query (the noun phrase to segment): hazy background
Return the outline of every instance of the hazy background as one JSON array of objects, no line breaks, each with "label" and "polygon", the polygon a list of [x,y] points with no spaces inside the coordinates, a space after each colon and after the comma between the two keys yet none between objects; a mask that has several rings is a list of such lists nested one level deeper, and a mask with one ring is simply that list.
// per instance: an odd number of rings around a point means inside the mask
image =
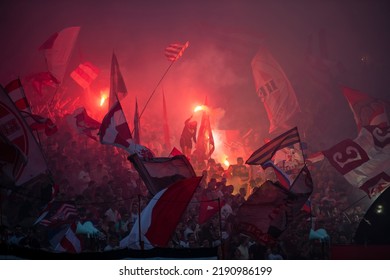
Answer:
[{"label": "hazy background", "polygon": [[[337,85],[342,84],[358,89],[377,98],[389,98],[390,54],[389,33],[390,10],[388,1],[370,0],[334,0],[218,1],[114,1],[17,1],[2,0],[0,4],[0,37],[2,41],[0,55],[0,83],[4,85],[13,78],[47,70],[43,55],[37,48],[54,33],[71,26],[80,26],[81,30],[67,72],[71,71],[81,62],[90,61],[101,69],[100,76],[93,82],[89,93],[83,92],[68,75],[63,84],[68,90],[68,95],[82,96],[82,102],[91,115],[99,119],[105,114],[106,108],[99,108],[100,91],[109,87],[109,75],[112,52],[116,53],[129,93],[122,103],[128,119],[132,121],[136,96],[141,110],[169,64],[164,55],[164,49],[169,43],[190,41],[190,45],[182,57],[172,67],[153,97],[141,118],[160,126],[162,114],[162,87],[165,92],[171,132],[178,139],[185,119],[190,116],[195,106],[201,104],[207,95],[212,112],[212,129],[238,129],[244,133],[250,129],[258,130],[264,138],[268,136],[269,123],[263,105],[256,94],[250,64],[260,45],[265,44],[284,70],[296,92],[302,111],[298,124],[314,149],[325,148],[347,137],[355,137],[357,132],[353,116]],[[317,45],[318,33],[321,29],[326,31],[329,59],[342,63],[343,70],[326,74],[314,73],[308,68],[305,58],[309,35]],[[326,89],[317,83],[318,79],[328,82]]]}]

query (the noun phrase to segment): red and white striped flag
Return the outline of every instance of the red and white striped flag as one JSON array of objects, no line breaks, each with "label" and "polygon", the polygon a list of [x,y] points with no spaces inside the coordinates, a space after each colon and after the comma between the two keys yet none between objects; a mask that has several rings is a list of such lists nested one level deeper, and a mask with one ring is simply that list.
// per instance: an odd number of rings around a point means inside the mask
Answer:
[{"label": "red and white striped flag", "polygon": [[[139,249],[139,241],[142,240],[145,246],[144,249],[151,249],[156,246],[159,247],[165,247],[172,235],[184,211],[187,207],[193,195],[201,180],[201,177],[195,177],[181,180],[162,190],[155,195],[142,212],[140,218],[141,219],[140,223],[136,221],[130,233],[128,238],[126,238],[127,244],[123,244],[121,245]],[[141,237],[139,234],[141,231]]]},{"label": "red and white striped flag", "polygon": [[76,232],[76,224],[72,223],[67,229],[57,245],[58,246],[55,246],[54,250],[58,252],[79,253],[82,251],[82,245],[80,239],[77,237]]},{"label": "red and white striped flag", "polygon": [[24,111],[32,114],[30,106],[25,95],[25,93],[23,87],[19,78],[10,82],[5,86],[5,90],[20,112],[21,111]]},{"label": "red and white striped flag", "polygon": [[177,43],[173,43],[166,47],[165,51],[165,55],[169,61],[173,61],[171,62],[178,60],[183,54],[186,48],[188,48],[189,44],[189,42],[188,40],[185,44]]},{"label": "red and white striped flag", "polygon": [[0,86],[0,130],[5,137],[12,143],[17,146],[22,153],[26,155],[27,161],[26,165],[22,166],[15,178],[16,180],[15,184],[18,186],[23,184],[39,175],[47,172],[48,168],[39,145],[36,141],[28,125],[13,102],[5,91]]},{"label": "red and white striped flag", "polygon": [[123,111],[119,101],[116,102],[116,103],[109,111],[104,117],[98,133],[101,144],[107,144],[119,147],[126,150],[131,154],[136,154],[143,158],[151,158],[155,155],[146,147],[142,145],[137,144],[133,141],[131,133]]},{"label": "red and white striped flag", "polygon": [[122,75],[119,66],[118,61],[115,54],[113,52],[111,65],[110,82],[110,87],[109,104],[109,108],[110,108],[115,105],[116,102],[121,100],[128,94],[126,86]]},{"label": "red and white striped flag", "polygon": [[288,147],[300,142],[300,139],[297,127],[295,127],[280,135],[264,145],[253,153],[246,162],[246,164],[253,165],[263,165],[268,161],[272,159],[272,158],[278,150]]},{"label": "red and white striped flag", "polygon": [[57,132],[57,128],[51,119],[34,114],[33,114],[30,106],[28,102],[22,85],[19,79],[15,79],[6,85],[5,89],[9,96],[24,118],[27,123],[33,131],[44,131],[47,136],[50,136]]},{"label": "red and white striped flag", "polygon": [[84,89],[88,88],[92,82],[96,79],[99,73],[99,69],[96,66],[89,62],[84,62],[79,65],[74,71],[72,71],[70,75],[76,83]]}]

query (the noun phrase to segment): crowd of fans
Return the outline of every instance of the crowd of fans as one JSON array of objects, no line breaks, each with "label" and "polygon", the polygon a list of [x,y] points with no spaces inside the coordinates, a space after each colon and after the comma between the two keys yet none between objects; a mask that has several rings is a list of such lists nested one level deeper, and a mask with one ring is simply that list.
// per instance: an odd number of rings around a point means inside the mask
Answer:
[{"label": "crowd of fans", "polygon": [[[204,175],[201,183],[188,206],[167,247],[181,248],[220,247],[220,258],[231,259],[291,259],[302,258],[309,259],[326,257],[323,241],[309,238],[311,229],[324,228],[330,236],[327,244],[348,244],[353,242],[354,233],[364,214],[365,206],[355,202],[359,195],[326,161],[310,166],[314,184],[314,191],[311,197],[311,215],[302,211],[302,216],[289,226],[289,230],[282,235],[278,243],[271,246],[259,243],[247,236],[234,231],[234,216],[240,205],[247,200],[251,193],[269,178],[270,173],[258,167],[245,165],[243,157],[238,156],[236,163],[226,167],[212,158],[202,165],[194,165],[197,175]],[[69,203],[78,211],[67,222],[77,224],[76,233],[83,245],[83,251],[103,251],[119,249],[121,240],[129,234],[139,214],[151,198],[145,185],[127,158],[127,153],[114,147],[101,144],[83,135],[77,135],[65,121],[58,120],[57,125],[62,128],[55,134],[41,140],[43,151],[46,156],[52,179],[58,188],[51,200],[51,204]],[[3,206],[1,243],[55,251],[59,241],[53,240],[55,226],[63,228],[64,224],[42,225],[38,218],[47,205],[36,208],[31,206],[27,208],[31,219],[27,221],[20,219],[14,224],[7,220],[6,207]],[[219,200],[222,206],[221,211],[203,223],[199,223],[199,213],[200,201]],[[157,156],[166,156],[166,151],[152,138],[144,145],[152,148]]]}]

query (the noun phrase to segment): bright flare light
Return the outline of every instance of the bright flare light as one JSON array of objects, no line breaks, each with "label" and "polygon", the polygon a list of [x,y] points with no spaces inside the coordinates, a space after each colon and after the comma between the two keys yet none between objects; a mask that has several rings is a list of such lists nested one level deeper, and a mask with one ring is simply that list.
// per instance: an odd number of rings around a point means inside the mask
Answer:
[{"label": "bright flare light", "polygon": [[225,166],[228,167],[230,166],[230,164],[227,158],[228,157],[226,157],[223,163],[224,163]]},{"label": "bright flare light", "polygon": [[100,104],[101,108],[103,106],[105,102],[108,97],[108,93],[107,95],[106,91],[101,91],[101,95]]},{"label": "bright flare light", "polygon": [[201,110],[205,110],[208,108],[204,105],[199,105],[195,107],[194,112],[203,111]]}]

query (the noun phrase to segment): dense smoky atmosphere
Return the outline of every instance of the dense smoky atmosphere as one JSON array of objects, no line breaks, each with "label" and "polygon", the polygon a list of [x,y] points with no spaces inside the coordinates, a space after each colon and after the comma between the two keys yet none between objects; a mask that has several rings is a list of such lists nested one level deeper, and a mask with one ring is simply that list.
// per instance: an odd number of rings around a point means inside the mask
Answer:
[{"label": "dense smoky atmosphere", "polygon": [[[389,258],[389,247],[364,248],[356,255],[352,249],[361,245],[389,245],[388,196],[381,196],[390,185],[390,110],[388,76],[390,72],[390,3],[385,0],[241,0],[212,1],[62,0],[52,1],[2,0],[0,4],[0,36],[2,40],[0,54],[0,242],[0,260],[3,250],[9,256],[11,246],[66,253],[65,258],[99,258],[94,252],[109,252],[106,258],[118,259],[120,250],[140,250],[142,259],[146,251],[173,249],[188,258],[197,252],[211,254],[214,259],[286,259]],[[368,256],[363,250],[373,249]],[[26,258],[39,258],[34,253]]]},{"label": "dense smoky atmosphere", "polygon": [[[388,94],[387,79],[386,75],[389,71],[389,45],[387,33],[389,7],[386,1],[281,1],[274,1],[96,1],[2,1],[1,33],[2,43],[0,80],[3,85],[15,77],[26,78],[32,73],[47,71],[44,56],[38,48],[54,33],[71,26],[80,26],[80,32],[68,65],[61,87],[66,89],[66,97],[79,98],[78,105],[85,107],[91,116],[100,121],[107,110],[106,106],[99,106],[102,91],[108,91],[111,56],[115,52],[129,93],[123,101],[122,105],[129,120],[133,118],[136,98],[141,110],[145,108],[140,120],[158,127],[162,112],[162,90],[165,94],[169,121],[172,137],[178,141],[184,122],[192,113],[194,107],[203,103],[206,97],[212,111],[211,124],[213,129],[239,130],[242,134],[252,129],[260,132],[262,138],[268,138],[269,121],[262,102],[257,96],[251,69],[251,61],[260,46],[266,46],[284,71],[291,83],[297,96],[301,112],[295,121],[313,149],[323,149],[347,137],[356,137],[356,131],[352,113],[338,85],[345,85],[359,90],[377,98],[386,98]],[[313,73],[307,66],[308,49],[315,55],[321,47],[317,35],[322,31],[326,36],[326,51],[329,60],[342,66],[327,73]],[[68,75],[82,61],[89,61],[100,69],[99,75],[87,91],[83,91]],[[164,49],[169,43],[187,41],[191,44],[183,56],[174,64],[157,88],[156,87],[169,65],[164,55]],[[34,94],[26,89],[28,97],[34,105]],[[47,91],[45,98],[51,99],[54,91]],[[152,93],[151,101],[145,106]]]}]

